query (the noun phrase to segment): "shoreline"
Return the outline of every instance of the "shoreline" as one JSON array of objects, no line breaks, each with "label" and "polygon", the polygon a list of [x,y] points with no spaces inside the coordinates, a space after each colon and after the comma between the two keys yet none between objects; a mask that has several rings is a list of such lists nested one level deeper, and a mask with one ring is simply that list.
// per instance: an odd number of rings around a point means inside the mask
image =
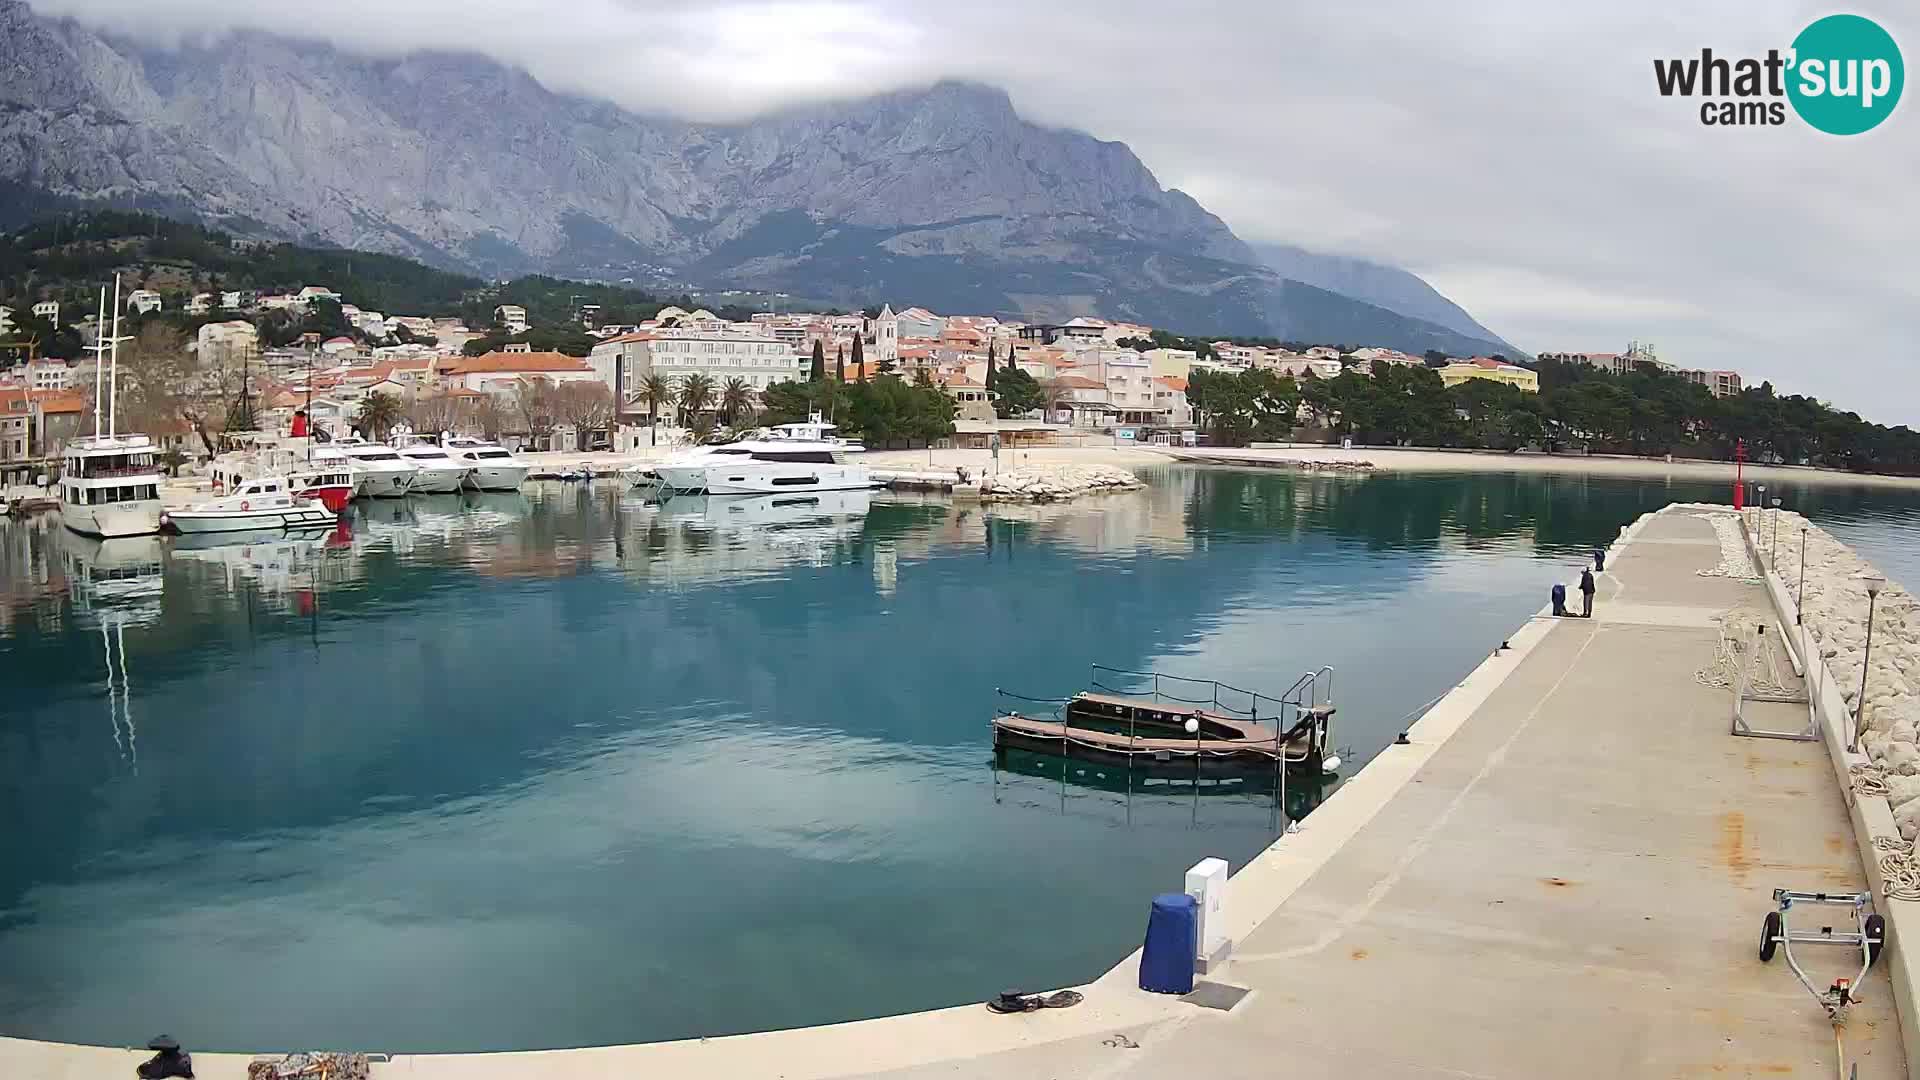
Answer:
[{"label": "shoreline", "polygon": [[[1356,447],[1348,451],[1336,446],[1303,445],[1285,448],[1158,448],[1150,452],[1180,461],[1189,452],[1244,462],[1250,467],[1283,467],[1289,462],[1341,465],[1371,463],[1377,472],[1493,472],[1713,480],[1732,483],[1735,463],[1688,459],[1671,460],[1605,455],[1557,455],[1487,451]],[[1762,482],[1853,485],[1920,490],[1920,477],[1854,473],[1809,467],[1745,463],[1742,475]]]}]

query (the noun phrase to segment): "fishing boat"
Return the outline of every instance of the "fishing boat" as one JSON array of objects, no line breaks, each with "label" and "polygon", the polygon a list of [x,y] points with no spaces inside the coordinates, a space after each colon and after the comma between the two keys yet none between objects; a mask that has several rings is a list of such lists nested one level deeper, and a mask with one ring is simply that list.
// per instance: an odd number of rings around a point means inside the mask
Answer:
[{"label": "fishing boat", "polygon": [[241,482],[230,494],[196,504],[187,509],[169,511],[162,515],[164,523],[183,535],[270,529],[321,528],[333,525],[338,519],[337,512],[327,509],[320,501],[295,497],[290,480],[284,477],[260,477]]},{"label": "fishing boat", "polygon": [[[1333,714],[1331,668],[1305,673],[1286,693],[1277,696],[1237,688],[1221,682],[1149,672],[1136,672],[1094,665],[1093,688],[1063,699],[1032,698],[1000,690],[999,697],[1013,703],[1000,709],[992,720],[995,749],[1018,749],[1107,763],[1165,767],[1176,762],[1197,773],[1228,773],[1251,768],[1299,767],[1316,772],[1334,772],[1341,763],[1328,744]],[[1116,691],[1109,683],[1122,680],[1151,687],[1146,693]]]},{"label": "fishing boat", "polygon": [[[119,279],[116,274],[111,331],[88,348],[95,352],[95,387],[106,386],[107,424],[102,432],[100,395],[95,395],[93,435],[70,440],[63,451],[60,487],[60,509],[63,525],[75,532],[92,537],[111,538],[151,535],[159,532],[162,506],[158,493],[162,475],[158,460],[159,448],[144,434],[117,432],[117,351],[120,296]],[[97,328],[106,328],[106,289],[102,288]]]}]

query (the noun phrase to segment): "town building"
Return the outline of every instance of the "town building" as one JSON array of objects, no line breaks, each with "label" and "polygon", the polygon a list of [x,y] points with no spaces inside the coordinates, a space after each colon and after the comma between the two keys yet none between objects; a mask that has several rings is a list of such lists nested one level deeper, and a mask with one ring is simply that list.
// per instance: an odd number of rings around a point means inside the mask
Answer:
[{"label": "town building", "polygon": [[137,289],[128,293],[125,300],[125,304],[128,309],[137,313],[143,314],[155,312],[162,310],[163,302],[160,294],[152,290],[144,289]]},{"label": "town building", "polygon": [[[896,362],[900,356],[901,322],[889,306],[884,306],[873,324],[874,344],[874,360]],[[918,311],[924,309],[911,309]]]},{"label": "town building", "polygon": [[[945,328],[946,320],[922,307],[910,307],[894,316],[897,337],[938,339]],[[880,318],[885,318],[892,314],[890,307],[882,310]]]},{"label": "town building", "polygon": [[60,303],[56,301],[42,301],[34,304],[31,310],[33,315],[57,326],[59,322]]},{"label": "town building", "polygon": [[1190,374],[1197,355],[1193,350],[1178,349],[1161,347],[1145,352],[1152,376],[1176,378],[1184,381]]},{"label": "town building", "polygon": [[1529,369],[1484,357],[1477,357],[1469,360],[1455,362],[1439,369],[1443,384],[1449,387],[1459,385],[1471,379],[1483,379],[1514,386],[1526,392],[1537,393],[1539,389],[1537,373]]},{"label": "town building", "polygon": [[788,344],[753,328],[749,331],[707,331],[673,328],[620,337],[596,346],[594,353],[618,358],[611,370],[622,399],[622,411],[633,411],[641,384],[654,374],[672,383],[682,382],[690,375],[701,374],[712,380],[717,391],[731,379],[741,378],[756,396],[774,383],[806,378],[811,359]]},{"label": "town building", "polygon": [[1742,392],[1743,386],[1741,376],[1734,370],[1684,370],[1679,374],[1688,381],[1706,387],[1715,398],[1723,398],[1737,396]]},{"label": "town building", "polygon": [[598,381],[594,370],[584,359],[555,352],[519,352],[495,351],[476,357],[444,357],[434,361],[432,370],[438,387],[443,390],[456,389],[503,395],[513,394],[527,378],[537,377],[556,383]]},{"label": "town building", "polygon": [[258,332],[252,324],[243,319],[203,324],[197,332],[194,348],[202,365],[235,366],[242,364],[258,351]]},{"label": "town building", "polygon": [[24,377],[27,387],[36,391],[64,391],[73,387],[73,371],[67,360],[56,358],[38,358],[25,365]]},{"label": "town building", "polygon": [[493,312],[494,322],[510,335],[517,335],[525,332],[530,327],[524,307],[513,305],[498,305]]}]

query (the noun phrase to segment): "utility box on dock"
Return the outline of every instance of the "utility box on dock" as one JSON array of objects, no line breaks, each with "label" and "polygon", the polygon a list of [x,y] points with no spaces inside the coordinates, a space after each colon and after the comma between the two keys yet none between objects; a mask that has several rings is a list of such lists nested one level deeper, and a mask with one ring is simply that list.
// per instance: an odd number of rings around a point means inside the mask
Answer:
[{"label": "utility box on dock", "polygon": [[1184,892],[1195,899],[1197,923],[1195,969],[1201,975],[1214,970],[1228,958],[1232,942],[1226,937],[1223,907],[1229,869],[1228,862],[1219,858],[1206,858],[1197,863],[1186,872]]}]

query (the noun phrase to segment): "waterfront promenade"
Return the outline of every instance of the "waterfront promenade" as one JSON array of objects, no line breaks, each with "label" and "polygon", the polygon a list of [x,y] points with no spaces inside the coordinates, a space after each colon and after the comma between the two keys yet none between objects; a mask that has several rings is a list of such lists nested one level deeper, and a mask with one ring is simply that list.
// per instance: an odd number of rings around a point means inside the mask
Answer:
[{"label": "waterfront promenade", "polygon": [[[376,1066],[375,1077],[547,1080],[625,1076],[782,1077],[1427,1077],[1832,1076],[1832,1032],[1781,960],[1763,966],[1754,955],[1772,887],[1856,889],[1865,885],[1845,807],[1824,745],[1730,737],[1728,692],[1695,678],[1714,659],[1718,616],[1732,608],[1766,609],[1759,585],[1697,573],[1721,562],[1722,549],[1705,519],[1678,507],[1642,521],[1611,557],[1593,620],[1533,618],[1410,730],[1409,745],[1389,747],[1292,833],[1233,876],[1226,904],[1235,957],[1211,979],[1253,992],[1227,1013],[1136,991],[1132,956],[1089,985],[1079,1008],[1002,1017],[975,1006],[828,1027],[708,1040],[542,1053],[409,1056]],[[1888,979],[1876,968],[1848,1029],[1848,1049],[1866,1079],[1907,1075]],[[125,1075],[139,1055],[0,1039],[0,1077],[70,1078]],[[1852,971],[1842,950],[1805,947],[1801,955],[1821,984]],[[199,1076],[213,1080],[245,1075],[245,1056],[198,1054]],[[1783,728],[1804,717],[1804,705],[1750,706],[1754,722]]]}]

